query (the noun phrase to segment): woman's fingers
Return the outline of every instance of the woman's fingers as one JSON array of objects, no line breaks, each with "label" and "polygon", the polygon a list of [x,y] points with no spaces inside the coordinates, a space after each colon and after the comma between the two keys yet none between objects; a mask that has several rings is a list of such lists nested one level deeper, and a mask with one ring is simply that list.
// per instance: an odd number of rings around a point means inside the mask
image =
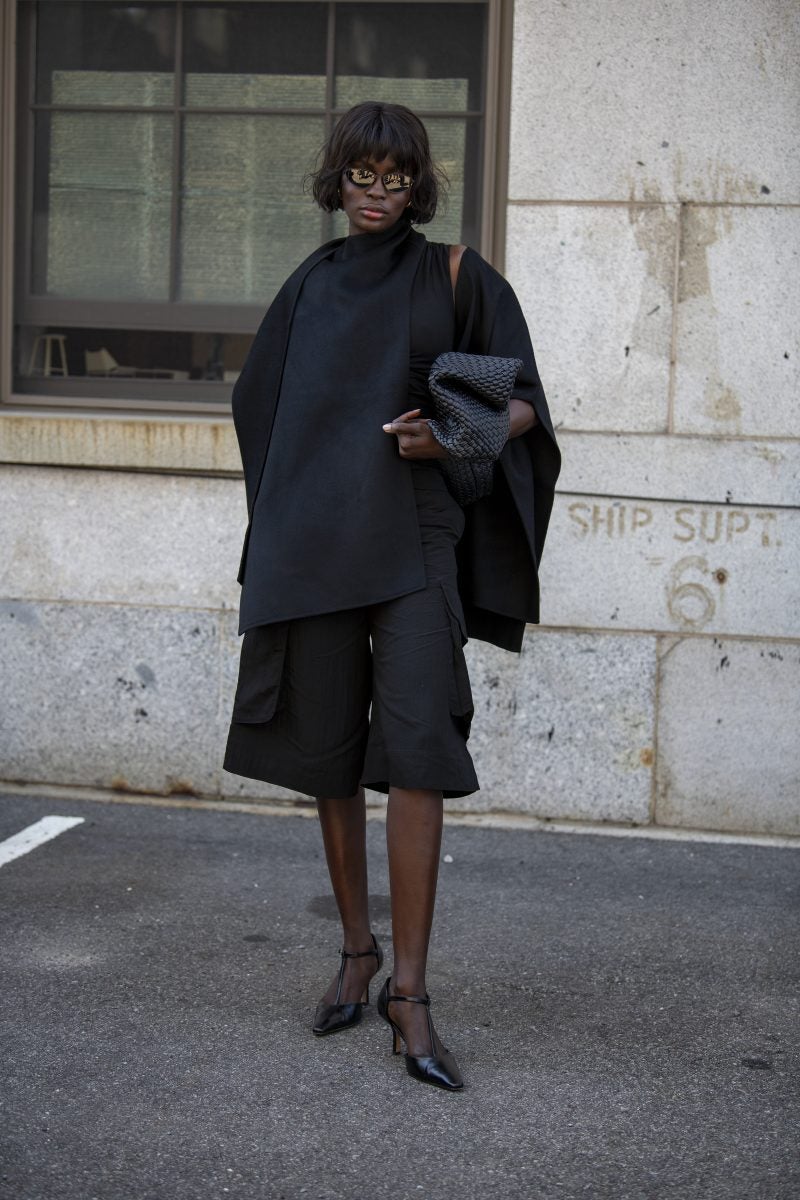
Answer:
[{"label": "woman's fingers", "polygon": [[383,428],[397,436],[398,446],[401,456],[405,456],[409,452],[425,444],[431,435],[427,427],[427,423],[422,421],[405,421],[397,420]]},{"label": "woman's fingers", "polygon": [[407,420],[422,410],[417,409],[382,427],[385,431],[397,437],[399,455],[404,458],[446,458],[446,453],[436,439],[430,429],[428,419],[422,418]]},{"label": "woman's fingers", "polygon": [[391,422],[383,425],[383,430],[388,433],[398,433],[403,431],[397,427],[405,424],[415,417],[419,417],[421,411],[420,407],[409,411],[402,414]]}]

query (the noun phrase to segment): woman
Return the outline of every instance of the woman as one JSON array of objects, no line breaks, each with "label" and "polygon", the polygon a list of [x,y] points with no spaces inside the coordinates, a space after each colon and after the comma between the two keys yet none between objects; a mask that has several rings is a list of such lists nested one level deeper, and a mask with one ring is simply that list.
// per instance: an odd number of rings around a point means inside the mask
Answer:
[{"label": "woman", "polygon": [[[320,1037],[357,1025],[384,955],[371,930],[368,908],[364,786],[388,792],[387,827],[394,963],[377,1008],[393,1029],[395,1054],[405,1043],[407,1071],[424,1082],[455,1091],[464,1085],[457,1065],[432,1026],[425,976],[441,842],[443,798],[467,795],[479,787],[466,745],[473,708],[463,648],[468,633],[518,651],[526,621],[538,621],[537,565],[552,502],[559,457],[523,317],[509,285],[472,250],[429,242],[411,226],[433,219],[440,183],[422,122],[403,106],[364,102],[343,115],[324,149],[312,192],[324,211],[344,210],[349,235],[320,247],[286,281],[263,321],[233,394],[233,411],[243,462],[250,519],[240,568],[242,649],[239,679],[225,761],[225,769],[315,796],[329,871],[344,932],[339,971],[318,1005],[312,1031]],[[428,371],[440,352],[453,349],[522,359],[510,407],[511,431],[490,496],[463,511],[449,492],[438,461],[446,455],[429,428]]]}]

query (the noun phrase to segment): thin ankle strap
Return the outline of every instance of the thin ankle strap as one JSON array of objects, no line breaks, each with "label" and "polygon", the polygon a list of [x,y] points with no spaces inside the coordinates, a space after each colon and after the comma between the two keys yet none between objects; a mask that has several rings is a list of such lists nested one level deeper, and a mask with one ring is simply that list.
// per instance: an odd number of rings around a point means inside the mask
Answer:
[{"label": "thin ankle strap", "polygon": [[387,994],[387,1002],[398,1000],[399,1001],[411,1002],[430,1006],[430,997],[426,995],[425,997],[401,995]]},{"label": "thin ankle strap", "polygon": [[379,951],[376,939],[374,934],[371,934],[374,943],[373,948],[362,952],[348,952],[343,949],[340,952],[342,958],[358,958],[372,955],[377,956],[379,955]]}]

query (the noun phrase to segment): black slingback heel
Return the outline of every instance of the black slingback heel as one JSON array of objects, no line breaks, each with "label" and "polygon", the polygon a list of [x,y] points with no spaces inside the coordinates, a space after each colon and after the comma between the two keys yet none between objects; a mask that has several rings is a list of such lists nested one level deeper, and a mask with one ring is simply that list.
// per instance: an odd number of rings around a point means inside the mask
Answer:
[{"label": "black slingback heel", "polygon": [[389,995],[390,976],[383,984],[377,1002],[377,1012],[391,1026],[393,1033],[393,1054],[398,1055],[405,1040],[402,1032],[389,1016],[388,1004],[395,1001],[415,1003],[425,1005],[431,1046],[431,1055],[417,1056],[406,1053],[405,1058],[408,1074],[419,1080],[447,1090],[461,1090],[464,1085],[457,1063],[451,1052],[442,1046],[439,1055],[435,1050],[436,1043],[430,1013],[430,998],[427,994],[423,996]]},{"label": "black slingback heel", "polygon": [[321,1001],[317,1007],[312,1032],[317,1036],[325,1036],[356,1025],[361,1019],[364,1007],[369,1004],[369,984],[365,987],[364,1000],[356,1002],[340,1003],[344,975],[347,959],[358,958],[375,955],[377,959],[375,973],[380,970],[385,954],[372,933],[373,949],[362,952],[348,952],[343,949],[340,951],[341,961],[338,978],[336,997],[333,1004],[327,1004]]}]

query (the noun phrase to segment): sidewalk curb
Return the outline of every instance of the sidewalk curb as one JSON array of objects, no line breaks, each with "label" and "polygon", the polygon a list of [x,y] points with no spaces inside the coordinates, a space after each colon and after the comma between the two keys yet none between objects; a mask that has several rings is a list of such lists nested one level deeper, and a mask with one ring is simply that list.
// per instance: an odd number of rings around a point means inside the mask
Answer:
[{"label": "sidewalk curb", "polygon": [[[503,812],[461,813],[444,811],[445,825],[550,833],[557,833],[670,841],[747,845],[800,850],[800,837],[761,834],[729,833],[710,830],[550,820],[524,814]],[[184,795],[172,796],[50,784],[18,783],[0,780],[0,795],[36,798],[48,798],[67,803],[71,800],[238,813],[262,816],[317,818],[314,801],[241,801],[221,797],[212,799]],[[367,803],[367,820],[385,820],[385,804]]]}]

